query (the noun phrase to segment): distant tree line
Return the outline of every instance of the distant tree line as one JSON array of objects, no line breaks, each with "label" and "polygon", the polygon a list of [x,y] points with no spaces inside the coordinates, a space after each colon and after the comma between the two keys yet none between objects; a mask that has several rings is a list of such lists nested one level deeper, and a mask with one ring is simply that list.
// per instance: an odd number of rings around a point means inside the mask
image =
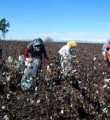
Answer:
[{"label": "distant tree line", "polygon": [[53,39],[51,37],[47,37],[45,40],[46,44],[47,43],[53,42]]},{"label": "distant tree line", "polygon": [[6,22],[8,21],[4,18],[0,20],[0,30],[5,41],[5,36],[6,34],[9,30],[8,29],[10,26],[9,22]]},{"label": "distant tree line", "polygon": [[[0,20],[0,30],[2,34],[3,39],[5,40],[5,37],[6,33],[10,30],[8,29],[10,26],[9,22],[6,22],[8,21],[4,18]],[[47,43],[53,42],[53,39],[51,37],[47,37],[45,40],[46,44]],[[1,40],[1,36],[0,38]]]}]

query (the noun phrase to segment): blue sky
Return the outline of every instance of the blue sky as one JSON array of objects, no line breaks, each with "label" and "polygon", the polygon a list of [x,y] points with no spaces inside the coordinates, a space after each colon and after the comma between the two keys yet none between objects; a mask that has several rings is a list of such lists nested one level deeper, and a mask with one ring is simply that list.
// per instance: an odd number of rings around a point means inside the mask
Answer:
[{"label": "blue sky", "polygon": [[[110,0],[0,0],[0,19],[5,18],[10,24],[9,32],[6,35],[6,39],[26,40],[30,39],[31,40],[35,38],[40,37],[44,39],[49,36],[50,37],[54,40],[61,40],[59,41],[66,40],[73,40],[71,39],[77,40],[94,42],[105,42],[108,38],[110,35]],[[1,33],[0,36],[1,38]]]}]

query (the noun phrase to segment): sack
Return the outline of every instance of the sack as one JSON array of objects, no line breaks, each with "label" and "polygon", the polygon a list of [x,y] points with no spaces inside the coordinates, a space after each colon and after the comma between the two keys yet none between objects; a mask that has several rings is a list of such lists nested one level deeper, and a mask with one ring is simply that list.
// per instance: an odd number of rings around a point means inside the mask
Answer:
[{"label": "sack", "polygon": [[29,90],[33,90],[36,86],[36,84],[34,80],[29,80],[25,79],[21,81],[21,87],[23,91]]}]

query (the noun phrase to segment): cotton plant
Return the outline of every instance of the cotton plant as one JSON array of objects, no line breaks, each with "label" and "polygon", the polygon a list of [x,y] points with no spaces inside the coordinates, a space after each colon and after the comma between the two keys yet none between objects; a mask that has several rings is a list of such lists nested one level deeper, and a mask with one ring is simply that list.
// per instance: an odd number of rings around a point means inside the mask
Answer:
[{"label": "cotton plant", "polygon": [[13,57],[11,56],[8,57],[8,62],[11,63],[13,62]]}]

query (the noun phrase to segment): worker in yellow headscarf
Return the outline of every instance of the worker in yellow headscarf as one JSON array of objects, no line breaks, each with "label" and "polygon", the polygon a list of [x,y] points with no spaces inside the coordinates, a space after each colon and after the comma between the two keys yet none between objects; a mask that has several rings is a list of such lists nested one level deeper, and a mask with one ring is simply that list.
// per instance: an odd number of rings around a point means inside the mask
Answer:
[{"label": "worker in yellow headscarf", "polygon": [[65,45],[60,49],[58,53],[59,53],[60,57],[61,57],[60,62],[63,74],[64,73],[68,73],[66,72],[70,71],[71,67],[71,58],[75,56],[74,55],[72,52],[72,48],[76,47],[77,45],[76,41],[73,40],[69,42],[68,41],[67,45]]}]

